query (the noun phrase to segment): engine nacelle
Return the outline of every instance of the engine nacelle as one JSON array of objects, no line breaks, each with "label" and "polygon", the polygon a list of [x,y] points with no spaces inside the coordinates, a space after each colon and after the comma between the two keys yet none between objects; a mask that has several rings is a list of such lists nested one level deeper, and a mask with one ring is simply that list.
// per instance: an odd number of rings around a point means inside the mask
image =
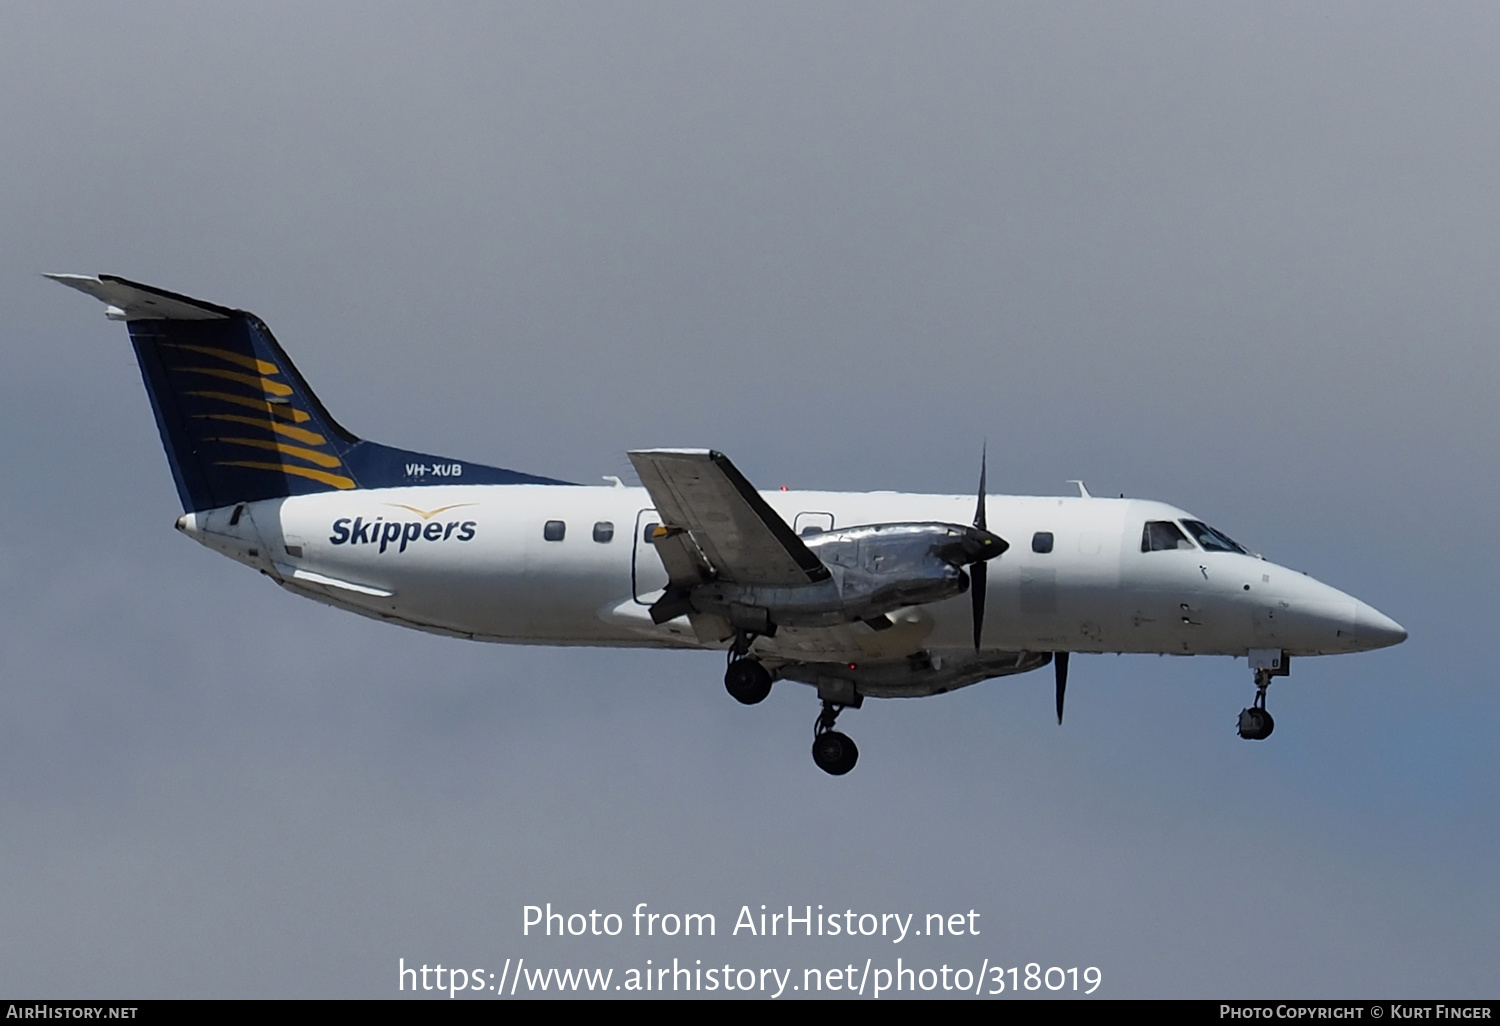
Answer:
[{"label": "engine nacelle", "polygon": [[780,625],[795,627],[828,627],[851,622],[875,620],[900,607],[940,601],[964,593],[971,583],[963,565],[1000,554],[1009,546],[1000,538],[975,528],[943,523],[895,523],[853,527],[807,537],[802,540],[832,573],[829,579],[796,587],[763,587],[712,580],[692,589],[687,598],[696,611],[725,617],[737,628],[762,632]]}]

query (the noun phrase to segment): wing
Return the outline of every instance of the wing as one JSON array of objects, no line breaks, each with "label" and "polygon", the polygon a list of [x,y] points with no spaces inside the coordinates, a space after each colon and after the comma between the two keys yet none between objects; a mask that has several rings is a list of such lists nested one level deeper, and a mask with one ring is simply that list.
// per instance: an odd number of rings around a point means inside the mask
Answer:
[{"label": "wing", "polygon": [[690,586],[713,576],[732,583],[774,587],[793,587],[825,580],[831,573],[723,454],[709,450],[647,450],[628,453],[664,524],[658,541],[666,568],[675,585]]}]

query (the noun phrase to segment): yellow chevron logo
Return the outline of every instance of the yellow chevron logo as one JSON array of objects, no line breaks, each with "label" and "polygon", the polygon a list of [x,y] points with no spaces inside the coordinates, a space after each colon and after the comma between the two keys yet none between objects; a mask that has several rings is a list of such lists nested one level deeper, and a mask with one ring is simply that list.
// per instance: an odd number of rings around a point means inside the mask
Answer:
[{"label": "yellow chevron logo", "polygon": [[214,368],[185,366],[176,369],[182,372],[202,374],[247,385],[258,390],[264,394],[281,397],[293,395],[293,390],[291,386],[262,377]]},{"label": "yellow chevron logo", "polygon": [[211,347],[181,343],[157,342],[159,346],[187,351],[220,359],[262,375],[275,375],[281,372],[275,364],[222,349]]},{"label": "yellow chevron logo", "polygon": [[291,445],[277,441],[236,437],[215,437],[206,439],[232,445],[268,450],[301,459],[316,465],[332,469],[341,467],[341,461],[337,456],[304,447]]},{"label": "yellow chevron logo", "polygon": [[216,391],[185,391],[185,395],[197,397],[215,399],[249,409],[267,413],[271,416],[291,420],[295,423],[301,423],[311,419],[309,414],[284,403],[273,404],[263,400],[257,400]]},{"label": "yellow chevron logo", "polygon": [[413,506],[401,504],[386,503],[387,506],[404,509],[416,514],[424,520],[428,520],[440,513],[456,508],[477,505],[474,503],[459,503],[440,507],[430,511],[425,511]]},{"label": "yellow chevron logo", "polygon": [[195,414],[193,419],[203,419],[242,424],[264,429],[287,438],[313,446],[325,446],[328,440],[322,435],[315,432],[285,424],[277,423],[265,418],[260,419],[233,414]]},{"label": "yellow chevron logo", "polygon": [[317,481],[342,490],[356,489],[356,483],[350,478],[315,469],[277,463],[253,461],[217,461],[215,465],[241,467],[285,473]]}]

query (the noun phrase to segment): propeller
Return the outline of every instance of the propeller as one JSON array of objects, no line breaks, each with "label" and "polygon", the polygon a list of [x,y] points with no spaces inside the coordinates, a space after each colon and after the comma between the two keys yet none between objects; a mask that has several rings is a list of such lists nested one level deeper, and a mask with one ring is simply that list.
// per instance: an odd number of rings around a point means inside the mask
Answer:
[{"label": "propeller", "polygon": [[987,452],[982,454],[981,469],[975,516],[972,527],[963,530],[961,537],[953,538],[952,529],[957,525],[942,525],[946,539],[933,553],[957,568],[967,567],[973,612],[973,635],[976,652],[981,648],[987,583],[986,561],[1000,555],[1009,549],[1009,544],[1002,538],[988,531],[986,511]]},{"label": "propeller", "polygon": [[1062,725],[1065,693],[1067,680],[1069,656],[1069,652],[1055,652],[1054,661],[1056,680],[1056,708],[1058,724]]},{"label": "propeller", "polygon": [[[980,650],[987,590],[987,563],[983,557],[973,562],[970,568],[973,624],[973,638],[975,651]],[[976,531],[987,533],[986,500],[987,457],[987,440],[982,449],[981,472],[979,482],[976,509],[973,525]]]}]

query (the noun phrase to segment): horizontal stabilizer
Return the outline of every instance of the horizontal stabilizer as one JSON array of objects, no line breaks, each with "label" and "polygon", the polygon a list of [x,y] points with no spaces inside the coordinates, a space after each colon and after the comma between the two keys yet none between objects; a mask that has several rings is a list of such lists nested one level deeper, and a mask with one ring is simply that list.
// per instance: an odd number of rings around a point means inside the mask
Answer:
[{"label": "horizontal stabilizer", "polygon": [[94,277],[64,274],[45,274],[48,278],[92,296],[107,304],[114,320],[209,320],[230,318],[235,312],[220,306],[108,275]]}]

